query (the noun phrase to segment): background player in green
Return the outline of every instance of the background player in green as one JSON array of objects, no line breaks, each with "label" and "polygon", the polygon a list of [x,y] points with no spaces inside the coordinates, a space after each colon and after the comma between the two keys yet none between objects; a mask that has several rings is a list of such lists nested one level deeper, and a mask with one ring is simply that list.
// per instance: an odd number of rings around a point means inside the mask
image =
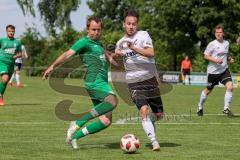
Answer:
[{"label": "background player in green", "polygon": [[21,42],[18,40],[14,38],[15,30],[15,26],[11,25],[7,25],[6,27],[7,37],[5,38],[1,38],[0,41],[0,72],[1,76],[0,89],[0,104],[1,106],[4,105],[3,96],[8,82],[11,76],[14,71],[14,67],[15,61],[16,58],[21,57]]},{"label": "background player in green", "polygon": [[[109,55],[105,56],[106,54],[102,45],[98,40],[99,40],[101,34],[102,24],[101,20],[95,17],[89,17],[87,21],[87,36],[78,40],[70,49],[59,56],[45,72],[42,79],[46,79],[48,76],[56,67],[65,62],[71,57],[76,54],[79,54],[84,64],[87,68],[87,73],[85,77],[85,86],[92,100],[94,107],[88,112],[84,114],[81,118],[76,121],[70,123],[70,126],[67,132],[67,137],[66,141],[71,144],[74,149],[78,148],[77,142],[76,144],[77,139],[81,138],[89,134],[92,134],[100,131],[104,129],[110,125],[112,120],[112,115],[111,111],[115,108],[117,104],[117,100],[115,95],[111,88],[108,84],[108,71],[109,63],[107,62],[105,57],[109,58]],[[88,123],[83,127],[84,124],[91,119],[96,117],[100,117],[98,119],[89,124]]]}]

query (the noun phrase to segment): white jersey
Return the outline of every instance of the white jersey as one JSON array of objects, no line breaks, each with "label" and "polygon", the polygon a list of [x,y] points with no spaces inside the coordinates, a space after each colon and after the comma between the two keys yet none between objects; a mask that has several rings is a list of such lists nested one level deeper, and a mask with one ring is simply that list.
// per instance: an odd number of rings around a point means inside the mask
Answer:
[{"label": "white jersey", "polygon": [[22,52],[22,57],[16,58],[15,63],[23,63],[23,58],[27,58],[27,55],[26,50],[24,46],[24,45],[21,46]]},{"label": "white jersey", "polygon": [[22,58],[16,58],[15,63],[23,63],[23,62]]},{"label": "white jersey", "polygon": [[133,51],[127,47],[127,43],[125,42],[132,42],[135,47],[143,49],[147,47],[153,48],[152,40],[149,35],[147,31],[137,31],[133,36],[129,37],[125,35],[125,36],[120,39],[117,43],[116,49],[120,49],[123,53],[124,55],[123,60],[126,73],[126,79],[128,83],[140,82],[151,78],[155,76],[156,74],[156,69],[155,62],[154,58],[151,58],[143,56]]},{"label": "white jersey", "polygon": [[207,46],[206,50],[204,52],[205,55],[209,55],[213,57],[213,58],[222,59],[223,61],[223,63],[222,64],[218,64],[211,62],[210,61],[207,67],[207,73],[210,74],[220,74],[224,72],[228,67],[227,58],[228,58],[229,42],[225,40],[222,41],[224,42],[220,42],[216,40],[212,40]]}]

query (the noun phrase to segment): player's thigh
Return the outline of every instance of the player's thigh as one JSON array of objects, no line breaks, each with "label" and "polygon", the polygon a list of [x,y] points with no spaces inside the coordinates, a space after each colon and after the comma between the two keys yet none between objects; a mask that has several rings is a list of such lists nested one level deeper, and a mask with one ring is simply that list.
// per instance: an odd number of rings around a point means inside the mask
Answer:
[{"label": "player's thigh", "polygon": [[102,83],[94,84],[90,87],[87,88],[88,93],[92,100],[99,101],[107,101],[115,106],[117,103],[116,97],[115,94],[112,89],[108,84],[107,82],[100,82]]},{"label": "player's thigh", "polygon": [[208,80],[206,88],[209,90],[211,90],[216,86],[214,85],[218,85],[221,79],[221,74],[208,74],[207,80]]},{"label": "player's thigh", "polygon": [[227,90],[232,90],[233,88],[232,78],[230,73],[228,69],[223,73],[222,73],[220,81],[222,84],[226,86]]},{"label": "player's thigh", "polygon": [[20,74],[20,71],[22,67],[22,63],[16,63],[15,66],[16,66],[15,70],[17,74]]},{"label": "player's thigh", "polygon": [[0,64],[0,68],[1,80],[2,82],[7,83],[12,75],[13,71],[13,67],[9,65],[4,64]]},{"label": "player's thigh", "polygon": [[162,100],[160,96],[160,95],[157,97],[155,97],[148,100],[149,105],[153,113],[162,113],[163,111],[163,107]]}]

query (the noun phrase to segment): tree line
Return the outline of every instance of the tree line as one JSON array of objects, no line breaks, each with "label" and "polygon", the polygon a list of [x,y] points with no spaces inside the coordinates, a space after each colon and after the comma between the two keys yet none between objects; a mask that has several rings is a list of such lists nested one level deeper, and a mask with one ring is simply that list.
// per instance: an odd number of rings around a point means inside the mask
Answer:
[{"label": "tree line", "polygon": [[[123,34],[122,27],[123,16],[125,11],[129,9],[134,9],[138,11],[140,15],[139,24],[139,30],[144,30],[148,31],[152,38],[154,43],[156,55],[156,60],[158,64],[162,64],[166,70],[176,71],[180,71],[180,63],[184,56],[188,55],[192,61],[193,65],[193,71],[202,72],[206,72],[206,62],[203,58],[203,52],[208,42],[214,39],[214,27],[219,24],[223,25],[225,29],[225,39],[230,42],[230,53],[235,60],[235,64],[231,65],[230,70],[235,73],[239,72],[240,58],[240,46],[236,44],[236,39],[240,34],[240,0],[148,0],[88,0],[87,3],[93,14],[103,19],[104,25],[102,38],[102,42],[112,49],[117,41]],[[50,1],[46,0],[40,0],[38,5],[45,27],[48,32],[49,37],[42,37],[36,28],[28,28],[24,34],[22,41],[26,46],[30,55],[27,65],[32,66],[46,66],[59,54],[66,50],[72,45],[74,41],[87,34],[84,31],[80,32],[75,31],[71,24],[70,13],[78,9],[81,3],[81,0],[74,0],[64,1],[54,0]],[[32,7],[34,1],[30,0],[17,0],[25,14],[28,13],[34,16],[35,12]]]}]

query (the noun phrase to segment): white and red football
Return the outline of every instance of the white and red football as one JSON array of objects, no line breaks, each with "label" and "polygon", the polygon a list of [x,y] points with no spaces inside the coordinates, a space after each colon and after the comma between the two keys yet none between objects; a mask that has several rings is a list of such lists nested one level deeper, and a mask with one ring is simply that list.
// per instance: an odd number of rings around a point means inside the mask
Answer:
[{"label": "white and red football", "polygon": [[128,134],[124,135],[121,139],[120,144],[121,149],[125,152],[128,153],[134,153],[138,150],[140,146],[140,142],[138,138],[133,134]]}]

